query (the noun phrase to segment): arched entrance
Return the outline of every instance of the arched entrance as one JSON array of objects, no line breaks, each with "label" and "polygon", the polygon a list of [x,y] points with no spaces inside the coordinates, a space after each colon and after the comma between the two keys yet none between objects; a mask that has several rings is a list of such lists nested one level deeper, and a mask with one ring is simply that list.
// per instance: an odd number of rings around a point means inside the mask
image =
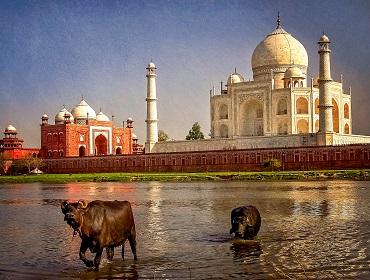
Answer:
[{"label": "arched entrance", "polygon": [[319,130],[319,120],[316,120],[315,123],[315,132],[318,132]]},{"label": "arched entrance", "polygon": [[277,111],[277,115],[283,115],[287,114],[287,103],[286,99],[280,99],[278,103]]},{"label": "arched entrance", "polygon": [[344,129],[344,134],[349,134],[349,125],[347,124],[345,124]]},{"label": "arched entrance", "polygon": [[278,134],[281,135],[287,135],[288,133],[288,124],[285,122],[281,122],[278,127]]},{"label": "arched entrance", "polygon": [[95,139],[95,145],[96,155],[106,155],[107,153],[107,148],[108,144],[107,139],[104,135],[100,134]]},{"label": "arched entrance", "polygon": [[86,155],[86,148],[84,146],[80,146],[79,149],[79,157],[82,157]]},{"label": "arched entrance", "polygon": [[223,138],[228,138],[228,126],[224,124],[223,123],[220,127],[220,137]]},{"label": "arched entrance", "polygon": [[121,155],[122,154],[122,150],[119,146],[117,149],[116,147],[116,155]]},{"label": "arched entrance", "polygon": [[299,97],[296,102],[296,110],[297,114],[308,114],[308,101],[307,99],[303,97]]},{"label": "arched entrance", "polygon": [[314,103],[315,109],[314,107],[315,113],[315,114],[319,114],[319,98],[316,98]]},{"label": "arched entrance", "polygon": [[304,133],[308,133],[309,131],[308,121],[304,119],[300,119],[297,123],[297,130],[298,134]]},{"label": "arched entrance", "polygon": [[332,111],[333,123],[333,128],[334,132],[339,133],[339,112],[337,103],[333,97],[332,101],[333,107]]},{"label": "arched entrance", "polygon": [[220,119],[228,119],[228,108],[226,104],[223,104],[220,108],[219,115],[220,113]]},{"label": "arched entrance", "polygon": [[256,100],[253,100],[246,102],[241,106],[240,115],[240,135],[243,136],[263,135],[264,132],[263,127],[263,108],[262,103]]}]

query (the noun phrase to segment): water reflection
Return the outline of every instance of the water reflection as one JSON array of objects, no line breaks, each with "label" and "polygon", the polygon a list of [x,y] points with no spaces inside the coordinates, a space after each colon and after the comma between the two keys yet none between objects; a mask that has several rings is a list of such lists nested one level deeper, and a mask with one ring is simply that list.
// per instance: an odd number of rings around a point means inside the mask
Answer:
[{"label": "water reflection", "polygon": [[[370,220],[370,182],[313,182],[259,183],[247,182],[195,183],[103,183],[96,182],[59,185],[31,184],[14,186],[10,185],[0,186],[0,237],[0,278],[19,279],[44,279],[75,278],[82,279],[216,279],[370,279]],[[64,221],[60,209],[60,202],[66,199],[129,200],[132,204],[136,223],[139,261],[134,263],[131,255],[123,262],[120,256],[120,248],[116,249],[113,264],[108,264],[104,253],[100,272],[89,271],[78,258],[80,242],[78,237],[72,238],[72,231]],[[262,224],[258,239],[260,243],[248,245],[233,243],[229,234],[231,209],[246,204],[256,205],[262,215]]]},{"label": "water reflection", "polygon": [[235,241],[237,242],[233,242],[230,248],[233,254],[233,260],[236,261],[241,261],[245,263],[252,263],[259,259],[260,255],[264,252],[262,252],[262,248],[260,242],[253,242],[243,241],[245,242]]},{"label": "water reflection", "polygon": [[147,225],[147,229],[151,237],[158,245],[158,247],[162,248],[161,250],[165,251],[165,233],[163,230],[162,225],[161,202],[162,204],[161,192],[162,188],[160,182],[149,182],[148,195],[149,199],[148,216]]}]

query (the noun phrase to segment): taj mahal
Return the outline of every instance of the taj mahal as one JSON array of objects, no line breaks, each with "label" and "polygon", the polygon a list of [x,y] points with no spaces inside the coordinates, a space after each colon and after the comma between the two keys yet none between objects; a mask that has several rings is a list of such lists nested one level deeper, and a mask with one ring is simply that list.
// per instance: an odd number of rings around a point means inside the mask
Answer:
[{"label": "taj mahal", "polygon": [[211,139],[192,141],[178,141],[158,142],[156,83],[156,68],[153,62],[149,63],[147,69],[147,137],[145,149],[145,153],[184,152],[195,151],[293,147],[312,146],[326,146],[365,143],[370,143],[370,136],[352,135],[351,90],[345,91],[343,87],[343,81],[334,81],[331,76],[330,50],[330,40],[328,36],[323,34],[318,41],[319,66],[318,77],[309,79],[307,75],[308,63],[308,55],[304,46],[283,28],[278,15],[276,28],[263,39],[254,50],[251,61],[253,74],[253,80],[247,81],[236,70],[229,75],[225,88],[222,84],[219,93],[212,87],[210,96]]}]

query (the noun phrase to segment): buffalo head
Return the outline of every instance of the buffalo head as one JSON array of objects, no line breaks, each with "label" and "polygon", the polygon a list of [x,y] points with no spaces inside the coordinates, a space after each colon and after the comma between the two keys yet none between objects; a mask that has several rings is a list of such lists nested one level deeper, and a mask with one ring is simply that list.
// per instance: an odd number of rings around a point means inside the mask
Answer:
[{"label": "buffalo head", "polygon": [[79,200],[78,202],[73,202],[63,201],[61,205],[61,209],[63,214],[65,215],[64,219],[67,223],[69,225],[75,230],[78,230],[82,224],[82,215],[84,210],[87,206],[88,204],[87,202],[83,200]]},{"label": "buffalo head", "polygon": [[231,213],[231,225],[230,234],[233,233],[235,234],[235,237],[243,239],[254,239],[258,232],[260,228],[261,222],[261,218],[259,213],[256,207],[249,205],[251,206],[244,206],[233,209]]}]

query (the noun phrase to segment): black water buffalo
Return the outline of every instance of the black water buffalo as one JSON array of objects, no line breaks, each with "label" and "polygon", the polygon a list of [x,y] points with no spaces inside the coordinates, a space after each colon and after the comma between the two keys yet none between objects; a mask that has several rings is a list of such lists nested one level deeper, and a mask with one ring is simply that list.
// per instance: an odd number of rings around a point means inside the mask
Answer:
[{"label": "black water buffalo", "polygon": [[[102,201],[96,200],[89,203],[81,200],[77,202],[62,201],[61,210],[65,216],[64,220],[74,229],[74,234],[77,232],[82,240],[79,255],[81,260],[85,263],[87,267],[93,267],[97,270],[99,266],[103,249],[106,248],[108,261],[112,261],[114,252],[114,247],[122,245],[122,257],[124,260],[124,244],[128,238],[135,261],[137,260],[136,249],[136,234],[133,214],[129,201]],[[91,252],[96,253],[94,261],[88,260],[85,255],[85,251],[89,248]]]},{"label": "black water buffalo", "polygon": [[232,227],[230,230],[230,234],[235,233],[235,237],[243,239],[250,240],[254,239],[259,231],[261,224],[261,219],[260,214],[258,210],[255,206],[243,206],[233,209],[231,213],[231,223]]}]

